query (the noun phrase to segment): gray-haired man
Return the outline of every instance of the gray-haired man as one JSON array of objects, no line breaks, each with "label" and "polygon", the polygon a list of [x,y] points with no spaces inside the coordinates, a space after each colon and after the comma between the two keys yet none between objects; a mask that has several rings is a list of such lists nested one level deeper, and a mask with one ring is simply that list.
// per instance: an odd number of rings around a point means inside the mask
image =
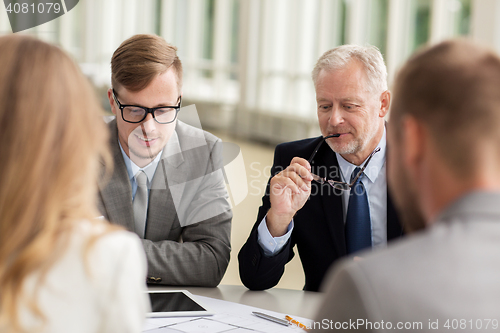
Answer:
[{"label": "gray-haired man", "polygon": [[[277,285],[283,273],[285,265],[294,256],[293,247],[297,245],[306,278],[304,289],[317,291],[329,266],[340,257],[354,254],[361,249],[385,247],[387,240],[401,236],[401,230],[387,190],[385,161],[386,157],[386,134],[384,117],[389,109],[391,95],[387,88],[387,72],[381,53],[374,47],[344,45],[328,51],[319,58],[312,75],[316,91],[317,111],[322,137],[281,144],[277,146],[271,176],[256,223],[246,243],[239,253],[240,275],[243,283],[250,289],[266,289]],[[362,166],[369,161],[367,168],[361,173]]]},{"label": "gray-haired man", "polygon": [[500,298],[500,249],[499,245],[500,233],[500,137],[498,129],[500,125],[500,58],[496,53],[465,40],[455,40],[444,42],[420,52],[409,60],[397,77],[388,138],[391,148],[389,159],[389,181],[406,230],[422,230],[385,250],[370,255],[360,262],[348,262],[338,266],[327,283],[327,294],[318,314],[315,329],[329,329],[347,322],[356,323],[343,327],[362,332],[415,331],[426,332],[464,331],[469,332],[497,332],[499,328]]}]

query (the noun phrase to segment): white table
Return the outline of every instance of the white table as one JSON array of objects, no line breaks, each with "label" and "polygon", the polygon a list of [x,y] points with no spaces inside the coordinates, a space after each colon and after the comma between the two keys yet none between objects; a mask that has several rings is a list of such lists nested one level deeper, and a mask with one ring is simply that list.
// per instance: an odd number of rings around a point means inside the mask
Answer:
[{"label": "white table", "polygon": [[220,285],[215,288],[191,287],[148,286],[150,290],[172,290],[181,289],[190,291],[193,294],[248,305],[265,309],[272,311],[313,319],[321,302],[323,297],[322,293],[275,288],[263,291],[249,291],[245,286],[231,285]]}]

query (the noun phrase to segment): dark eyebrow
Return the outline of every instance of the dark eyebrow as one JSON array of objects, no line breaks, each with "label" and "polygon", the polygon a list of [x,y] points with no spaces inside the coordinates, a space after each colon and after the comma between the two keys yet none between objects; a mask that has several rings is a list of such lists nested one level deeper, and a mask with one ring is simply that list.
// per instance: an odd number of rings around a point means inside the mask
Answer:
[{"label": "dark eyebrow", "polygon": [[159,104],[153,107],[153,108],[157,108],[165,106],[176,106],[175,103],[173,104]]},{"label": "dark eyebrow", "polygon": [[[179,99],[182,96],[178,96],[174,104],[162,103],[152,107],[150,108],[158,108],[166,106],[177,106]],[[123,101],[118,101],[123,105],[137,106],[140,107],[149,108],[144,106],[132,103],[126,103]],[[119,97],[116,91],[113,88],[113,92],[116,98],[118,99]]]},{"label": "dark eyebrow", "polygon": [[[161,103],[163,104],[158,104],[155,106],[154,106],[150,108],[158,108],[168,106],[177,106],[178,102],[179,99],[177,97],[177,101],[173,104]],[[146,107],[141,105],[132,103],[121,103],[124,105],[129,105],[133,106]],[[147,108],[149,108],[148,106]]]}]

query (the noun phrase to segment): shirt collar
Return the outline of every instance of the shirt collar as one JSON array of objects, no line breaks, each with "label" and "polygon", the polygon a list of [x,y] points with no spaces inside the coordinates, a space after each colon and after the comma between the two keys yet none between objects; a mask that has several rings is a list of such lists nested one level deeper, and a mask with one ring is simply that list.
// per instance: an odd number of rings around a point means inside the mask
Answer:
[{"label": "shirt collar", "polygon": [[[374,183],[376,180],[381,170],[385,163],[386,155],[386,130],[384,125],[384,130],[383,135],[377,146],[381,148],[380,152],[375,153],[367,167],[364,171],[364,173],[370,182]],[[336,156],[340,167],[344,182],[350,183],[351,174],[357,166],[349,162],[343,158],[340,154],[336,153]],[[365,159],[361,165],[365,164]]]},{"label": "shirt collar", "polygon": [[149,163],[149,164],[142,168],[138,167],[127,155],[124,151],[122,147],[120,142],[118,142],[122,155],[124,159],[127,170],[128,175],[130,180],[134,179],[134,177],[137,173],[140,170],[144,171],[148,179],[148,183],[151,183],[162,154],[163,150],[158,153],[154,160]]}]

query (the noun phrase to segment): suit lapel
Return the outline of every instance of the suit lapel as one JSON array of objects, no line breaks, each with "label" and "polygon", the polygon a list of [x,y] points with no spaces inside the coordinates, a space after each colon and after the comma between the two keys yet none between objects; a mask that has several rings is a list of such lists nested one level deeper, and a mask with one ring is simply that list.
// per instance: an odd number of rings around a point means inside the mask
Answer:
[{"label": "suit lapel", "polygon": [[400,237],[403,235],[403,231],[399,221],[397,213],[393,204],[391,196],[388,188],[387,195],[387,239],[388,241],[392,239]]},{"label": "suit lapel", "polygon": [[[344,235],[345,231],[343,211],[343,206],[341,193],[337,193],[328,185],[318,185],[318,189],[324,193],[320,193],[322,207],[336,248],[339,254],[346,254],[345,236]],[[341,182],[340,169],[335,153],[325,144],[319,150],[313,166],[326,166],[331,170],[336,170],[336,172],[329,171],[333,174],[326,178]],[[389,189],[387,193],[387,240],[389,240],[400,237],[403,233],[398,217],[397,213],[393,204]],[[320,170],[316,173],[322,177],[327,176],[325,172]]]},{"label": "suit lapel", "polygon": [[99,184],[100,190],[102,194],[102,198],[103,204],[108,215],[107,218],[112,222],[123,226],[131,231],[135,230],[133,218],[132,201],[132,190],[126,167],[118,142],[118,137],[116,120],[114,120],[109,123],[110,132],[111,136],[110,140],[112,157],[113,157],[114,165],[112,176],[106,184]]},{"label": "suit lapel", "polygon": [[[394,206],[390,192],[389,185],[387,188],[387,239],[388,241],[392,239],[400,237],[404,234],[396,211]],[[386,149],[386,165],[387,163],[387,157],[389,154],[389,147],[387,144]],[[389,167],[387,164],[386,172],[388,172]],[[387,125],[386,121],[386,130],[388,130]]]},{"label": "suit lapel", "polygon": [[165,147],[153,178],[149,198],[148,217],[145,236],[148,240],[152,237],[162,239],[166,238],[177,216],[176,207],[180,207],[180,203],[188,174],[183,170],[182,166],[184,159],[177,132],[174,132]]},{"label": "suit lapel", "polygon": [[[339,255],[343,255],[346,253],[346,249],[344,233],[343,210],[342,197],[340,191],[333,189],[330,185],[324,184],[322,185],[318,184],[319,194],[322,207],[332,237],[334,241],[333,243]],[[326,166],[329,171],[329,175],[326,174],[325,170],[318,170],[319,176],[337,181],[341,181],[340,170],[335,154],[325,142],[318,152],[315,165],[320,166]]]}]

